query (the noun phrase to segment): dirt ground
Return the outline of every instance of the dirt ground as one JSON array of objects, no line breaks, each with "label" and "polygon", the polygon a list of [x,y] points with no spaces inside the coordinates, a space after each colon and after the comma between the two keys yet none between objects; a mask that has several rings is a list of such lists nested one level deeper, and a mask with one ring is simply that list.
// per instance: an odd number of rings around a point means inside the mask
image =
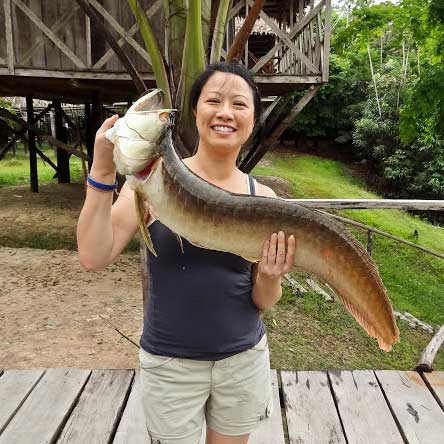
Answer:
[{"label": "dirt ground", "polygon": [[[70,367],[93,368],[131,368],[138,365],[138,348],[120,335],[115,328],[138,344],[141,332],[143,316],[139,254],[123,254],[118,262],[101,272],[86,272],[79,264],[75,250],[75,226],[84,198],[84,190],[81,184],[52,184],[40,186],[40,193],[31,193],[28,186],[0,188],[0,368]],[[283,179],[271,178],[267,182],[281,196],[289,197],[291,188]]]},{"label": "dirt ground", "polygon": [[[101,272],[86,272],[80,265],[75,251],[65,249],[47,250],[26,247],[48,244],[52,247],[73,248],[75,244],[75,225],[84,197],[83,186],[78,184],[66,185],[53,184],[41,186],[38,194],[30,193],[27,186],[0,188],[0,222],[1,226],[0,245],[9,245],[0,247],[0,368],[63,367],[106,368],[128,368],[136,366],[138,361],[138,349],[115,330],[113,326],[138,344],[143,316],[139,258],[137,254],[125,254],[113,265]],[[11,248],[17,246],[25,248]]]}]

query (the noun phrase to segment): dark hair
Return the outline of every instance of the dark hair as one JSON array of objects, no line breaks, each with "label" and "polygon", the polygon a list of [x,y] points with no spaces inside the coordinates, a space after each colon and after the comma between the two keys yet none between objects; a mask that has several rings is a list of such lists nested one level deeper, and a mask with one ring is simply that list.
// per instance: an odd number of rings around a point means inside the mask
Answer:
[{"label": "dark hair", "polygon": [[208,65],[205,69],[194,82],[191,89],[189,97],[189,104],[191,112],[196,110],[198,100],[204,86],[210,77],[216,72],[230,73],[237,75],[246,81],[252,90],[254,103],[254,120],[257,122],[262,113],[263,107],[262,108],[261,97],[258,88],[254,81],[252,76],[248,70],[242,65],[235,63],[225,63],[216,63]]}]

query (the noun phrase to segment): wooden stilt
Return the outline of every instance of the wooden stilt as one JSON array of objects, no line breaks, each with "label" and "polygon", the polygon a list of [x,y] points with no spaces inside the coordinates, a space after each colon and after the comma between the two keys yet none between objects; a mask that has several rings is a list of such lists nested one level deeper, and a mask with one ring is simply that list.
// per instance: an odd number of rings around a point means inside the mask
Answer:
[{"label": "wooden stilt", "polygon": [[90,170],[92,165],[93,158],[94,144],[94,133],[92,129],[91,108],[91,104],[87,102],[84,106],[85,130],[85,140],[87,152],[90,160],[88,162],[88,170]]},{"label": "wooden stilt", "polygon": [[[30,172],[31,192],[38,192],[38,175],[37,164],[36,141],[36,137],[34,131],[28,129],[28,144],[29,150],[30,168]],[[32,125],[34,122],[33,99],[32,96],[26,96],[27,118],[27,122]]]},{"label": "wooden stilt", "polygon": [[[57,175],[59,183],[70,183],[70,178],[69,159],[70,155],[67,151],[57,148],[57,167],[58,171]],[[67,130],[63,124],[63,115],[60,100],[54,100],[55,120],[56,138],[66,144],[68,140]]]},{"label": "wooden stilt", "polygon": [[93,91],[92,94],[91,110],[89,127],[92,134],[91,138],[92,142],[92,147],[94,147],[95,134],[102,124],[105,118],[101,100],[100,96],[98,91]]}]

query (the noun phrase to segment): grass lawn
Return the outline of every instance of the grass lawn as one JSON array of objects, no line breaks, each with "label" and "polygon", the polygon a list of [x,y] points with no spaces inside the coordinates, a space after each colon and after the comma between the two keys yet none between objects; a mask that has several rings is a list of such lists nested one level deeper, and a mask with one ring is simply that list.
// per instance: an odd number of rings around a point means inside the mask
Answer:
[{"label": "grass lawn", "polygon": [[[327,302],[312,293],[301,298],[294,297],[289,287],[284,284],[284,296],[274,309],[265,315],[272,349],[272,364],[277,368],[413,368],[423,349],[431,338],[428,334],[411,329],[402,322],[397,321],[401,332],[401,340],[391,353],[380,352],[375,341],[367,336],[339,304]],[[374,236],[373,255],[394,307],[397,311],[407,311],[422,320],[435,326],[444,324],[444,261],[379,235]],[[341,163],[306,155],[290,156],[280,153],[269,153],[262,165],[255,168],[252,174],[277,176],[291,181],[294,196],[298,198],[379,198],[374,194],[366,191],[364,184]],[[419,234],[417,243],[438,252],[444,253],[444,230],[400,210],[346,210],[337,213],[412,241],[415,228]],[[353,228],[351,232],[365,245],[367,235],[365,231]],[[438,352],[435,368],[444,368],[444,357]]]},{"label": "grass lawn", "polygon": [[[29,156],[23,152],[23,145],[18,145],[17,154],[14,158],[9,151],[0,162],[0,187],[9,186],[22,185],[30,183],[30,177]],[[54,182],[57,180],[53,178],[56,171],[39,156],[37,156],[38,168],[38,178],[39,184]],[[70,160],[71,182],[83,181],[81,160],[75,156],[71,156]],[[54,149],[47,145],[43,145],[42,152],[56,164],[56,157]]]}]

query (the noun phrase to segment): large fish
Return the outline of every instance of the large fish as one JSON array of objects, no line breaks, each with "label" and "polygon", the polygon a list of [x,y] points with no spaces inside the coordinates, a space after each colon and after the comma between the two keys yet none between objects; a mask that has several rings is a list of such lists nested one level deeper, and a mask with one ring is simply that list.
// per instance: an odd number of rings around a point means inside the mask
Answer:
[{"label": "large fish", "polygon": [[[140,212],[142,200],[147,201],[153,216],[177,234],[196,246],[233,253],[255,263],[260,261],[264,242],[275,232],[282,230],[288,235],[293,234],[296,240],[294,271],[305,271],[320,277],[331,286],[347,309],[368,334],[377,339],[380,349],[390,351],[392,346],[399,338],[399,332],[394,318],[391,304],[375,263],[362,246],[330,218],[319,213],[282,199],[234,194],[213,185],[193,174],[177,155],[173,145],[172,128],[168,116],[173,110],[162,109],[162,91],[154,90],[137,101],[106,136],[115,144],[114,155],[117,171],[127,175],[128,184],[135,191],[140,223],[142,219]],[[154,248],[145,225],[141,223],[141,228],[149,249],[155,254]]]}]

